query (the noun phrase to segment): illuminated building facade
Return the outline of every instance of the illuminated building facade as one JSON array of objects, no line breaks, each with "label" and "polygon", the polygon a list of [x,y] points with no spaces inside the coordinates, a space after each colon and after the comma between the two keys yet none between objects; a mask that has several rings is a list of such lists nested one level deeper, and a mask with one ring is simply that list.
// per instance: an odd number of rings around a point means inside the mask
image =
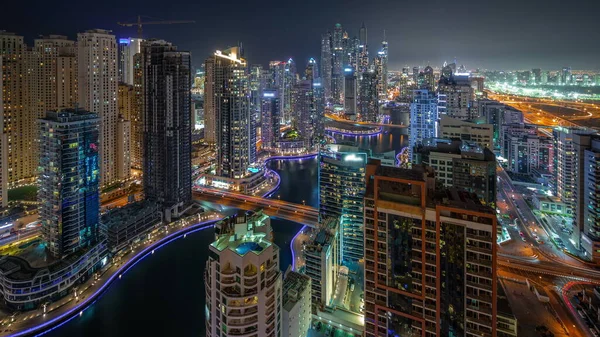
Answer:
[{"label": "illuminated building facade", "polygon": [[342,43],[343,35],[343,30],[341,24],[337,23],[334,28],[332,39],[332,73],[331,86],[332,104],[343,105],[344,87],[344,64],[343,66],[344,52]]},{"label": "illuminated building facade", "polygon": [[134,56],[141,52],[141,42],[144,40],[137,38],[120,38],[118,44],[118,59],[119,65],[118,69],[119,75],[119,82],[128,84],[129,85],[134,85],[134,73],[135,63]]},{"label": "illuminated building facade", "polygon": [[315,115],[315,107],[312,86],[312,82],[308,80],[304,80],[299,82],[293,87],[292,94],[292,106],[295,116],[295,123],[298,130],[306,145],[310,146],[314,134],[313,123],[313,119]]},{"label": "illuminated building facade", "polygon": [[40,117],[30,113],[26,92],[28,88],[27,77],[27,49],[23,37],[10,32],[0,31],[0,55],[2,65],[0,69],[2,82],[3,128],[4,135],[3,144],[5,151],[3,165],[7,173],[6,182],[9,186],[25,179],[30,179],[35,176],[38,162],[38,158],[35,153],[35,140],[37,136],[36,119]]},{"label": "illuminated building facade", "polygon": [[314,313],[320,307],[329,306],[334,296],[334,292],[338,276],[340,261],[340,243],[339,218],[335,217],[330,217],[321,221],[316,234],[313,239],[309,240],[305,245],[303,252],[305,263],[304,273],[312,279],[311,285],[312,305]]},{"label": "illuminated building facade", "polygon": [[435,191],[431,179],[423,171],[381,166],[374,161],[367,166],[369,180],[365,200],[365,337],[386,336],[496,336],[497,300],[496,245],[496,230],[497,222],[494,209],[481,205],[477,197],[467,192],[454,189]]},{"label": "illuminated building facade", "polygon": [[377,92],[377,74],[373,71],[367,71],[362,73],[362,77],[360,81],[359,92],[359,98],[358,111],[360,115],[361,121],[376,122],[378,121],[379,103]]},{"label": "illuminated building facade", "polygon": [[262,149],[272,149],[275,147],[275,143],[279,137],[280,131],[280,126],[281,102],[277,90],[266,89],[263,93],[263,97],[261,100],[261,112],[262,116],[261,121],[261,133]]},{"label": "illuminated building facade", "polygon": [[191,129],[191,57],[189,52],[177,51],[177,47],[163,40],[146,40],[142,44],[145,98],[144,121],[145,125],[144,134],[144,158],[143,181],[145,197],[158,202],[164,213],[163,217],[168,221],[173,217],[179,217],[191,201]]},{"label": "illuminated building facade", "polygon": [[357,147],[334,144],[329,144],[321,148],[319,155],[319,187],[320,195],[319,216],[321,220],[331,217],[336,217],[340,219],[341,261],[357,261],[363,257],[363,197],[365,189],[365,167],[367,160],[367,153],[360,151]]},{"label": "illuminated building facade", "polygon": [[[217,155],[217,175],[232,178],[242,178],[247,175],[247,170],[252,161],[252,153],[256,154],[256,139],[251,138],[251,130],[252,125],[249,104],[249,93],[247,67],[246,61],[242,56],[240,47],[233,47],[223,51],[216,51],[212,57],[211,66],[207,61],[207,78],[211,78],[213,85],[212,91],[216,131]],[[207,95],[211,95],[211,92],[207,91]]]},{"label": "illuminated building facade", "polygon": [[205,270],[204,280],[206,295],[205,319],[206,323],[206,336],[255,336],[274,337],[281,336],[282,282],[279,248],[273,243],[272,230],[269,217],[260,212],[255,213],[249,212],[226,218],[215,225],[215,240],[209,247],[210,251]]},{"label": "illuminated building facade", "polygon": [[344,69],[344,78],[345,82],[344,89],[344,108],[345,118],[351,120],[357,120],[357,96],[358,92],[357,83],[357,77],[355,72],[353,68],[348,67]]},{"label": "illuminated building facade", "polygon": [[282,337],[288,337],[307,336],[309,330],[311,326],[311,320],[312,316],[311,307],[311,278],[306,275],[292,271],[290,266],[286,272],[283,284],[282,327]]},{"label": "illuminated building facade", "polygon": [[468,76],[460,76],[455,74],[448,78],[442,77],[438,84],[438,94],[440,97],[440,115],[446,114],[451,117],[463,120],[469,120],[477,117],[477,109],[474,108],[474,91],[469,80]]},{"label": "illuminated building facade", "polygon": [[438,101],[434,92],[429,90],[414,90],[412,100],[410,107],[409,143],[409,156],[413,162],[412,155],[415,146],[422,144],[423,140],[437,137],[438,133]]},{"label": "illuminated building facade", "polygon": [[109,186],[118,182],[117,158],[117,134],[118,110],[117,103],[118,81],[117,56],[117,44],[114,36],[109,31],[97,29],[78,34],[78,95],[79,107],[97,113],[100,118],[100,146],[99,150],[101,171],[101,186]]},{"label": "illuminated building facade", "polygon": [[324,93],[324,98],[326,103],[330,102],[332,95],[331,91],[332,75],[332,48],[331,33],[327,32],[321,36],[321,63],[320,61],[321,68],[320,75],[322,79],[321,83]]},{"label": "illuminated building facade", "polygon": [[87,247],[93,246],[98,240],[100,203],[99,194],[100,167],[99,162],[99,119],[98,114],[75,110],[60,110],[56,112],[48,112],[45,118],[40,119],[40,128],[39,191],[38,190],[39,213],[42,223],[42,233],[48,252],[56,258],[63,258]]}]

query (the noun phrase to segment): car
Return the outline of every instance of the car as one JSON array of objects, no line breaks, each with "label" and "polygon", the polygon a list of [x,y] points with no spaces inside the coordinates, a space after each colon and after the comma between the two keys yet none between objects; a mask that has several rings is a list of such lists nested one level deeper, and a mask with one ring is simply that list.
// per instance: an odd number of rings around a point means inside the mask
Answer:
[{"label": "car", "polygon": [[519,235],[522,237],[524,237],[524,233],[521,231],[519,231]]},{"label": "car", "polygon": [[520,238],[523,240],[521,241],[526,242],[526,239],[523,237]]}]

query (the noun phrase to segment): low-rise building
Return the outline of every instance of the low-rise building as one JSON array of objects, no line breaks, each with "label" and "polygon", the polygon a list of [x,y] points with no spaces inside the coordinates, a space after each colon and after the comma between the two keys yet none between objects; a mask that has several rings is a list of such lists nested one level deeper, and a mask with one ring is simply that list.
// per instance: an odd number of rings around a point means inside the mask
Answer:
[{"label": "low-rise building", "polygon": [[140,239],[146,234],[162,222],[161,210],[155,202],[148,200],[129,204],[123,207],[115,209],[103,215],[101,223],[102,225],[101,229],[107,241],[108,248],[113,254],[128,246],[135,241]]},{"label": "low-rise building", "polygon": [[533,197],[532,201],[535,208],[542,212],[551,213],[567,214],[567,207],[565,203],[561,201],[561,199],[557,197],[554,197],[543,194],[537,194]]},{"label": "low-rise building", "polygon": [[311,278],[307,275],[292,271],[290,266],[286,272],[283,283],[282,328],[282,337],[306,337],[311,324]]}]

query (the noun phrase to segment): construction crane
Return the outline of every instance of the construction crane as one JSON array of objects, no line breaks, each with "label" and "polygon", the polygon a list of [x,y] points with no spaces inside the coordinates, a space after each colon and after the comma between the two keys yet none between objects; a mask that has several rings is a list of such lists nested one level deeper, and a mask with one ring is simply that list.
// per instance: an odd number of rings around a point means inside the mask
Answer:
[{"label": "construction crane", "polygon": [[127,22],[123,23],[121,22],[117,22],[118,25],[125,27],[130,27],[137,26],[138,38],[142,38],[143,26],[144,25],[168,24],[176,24],[195,23],[195,21],[189,20],[170,20],[148,21],[142,21],[142,16],[138,15],[137,20],[137,22]]}]

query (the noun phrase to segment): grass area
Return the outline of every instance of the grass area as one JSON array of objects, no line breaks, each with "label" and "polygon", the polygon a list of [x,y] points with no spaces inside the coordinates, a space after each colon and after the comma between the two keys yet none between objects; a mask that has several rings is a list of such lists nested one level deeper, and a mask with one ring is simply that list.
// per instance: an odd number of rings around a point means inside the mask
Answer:
[{"label": "grass area", "polygon": [[37,186],[32,185],[30,186],[25,186],[12,189],[8,190],[8,200],[11,201],[19,200],[32,201],[36,201],[37,193]]}]

